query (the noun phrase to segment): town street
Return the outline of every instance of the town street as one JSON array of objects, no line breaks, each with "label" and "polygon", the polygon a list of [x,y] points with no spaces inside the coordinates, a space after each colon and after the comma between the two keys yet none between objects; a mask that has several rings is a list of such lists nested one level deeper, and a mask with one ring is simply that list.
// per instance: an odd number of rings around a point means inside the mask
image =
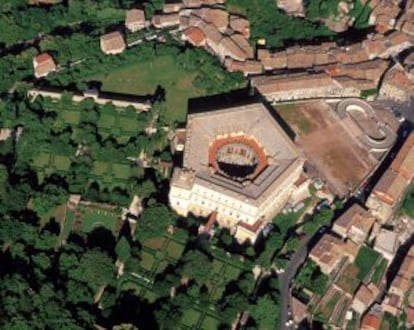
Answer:
[{"label": "town street", "polygon": [[310,249],[319,239],[321,235],[326,231],[326,227],[324,226],[312,236],[309,236],[304,239],[302,245],[295,253],[292,257],[287,266],[284,273],[278,275],[279,280],[280,296],[280,329],[283,330],[287,329],[291,329],[293,327],[286,326],[286,322],[292,318],[291,312],[292,310],[290,304],[291,299],[290,290],[290,285],[298,270],[301,266],[305,260]]}]

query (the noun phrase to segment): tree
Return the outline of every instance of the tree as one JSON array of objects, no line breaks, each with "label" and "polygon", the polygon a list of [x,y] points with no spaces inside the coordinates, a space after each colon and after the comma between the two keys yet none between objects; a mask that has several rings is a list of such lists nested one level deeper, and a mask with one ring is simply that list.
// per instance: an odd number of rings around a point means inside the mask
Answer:
[{"label": "tree", "polygon": [[174,224],[177,218],[177,216],[173,213],[165,206],[161,204],[157,203],[154,204],[148,203],[149,205],[144,209],[138,222],[138,227],[136,233],[138,240],[143,241],[147,239],[153,238],[161,236],[166,232],[168,224]]},{"label": "tree", "polygon": [[181,260],[182,264],[178,271],[183,276],[190,277],[188,278],[193,279],[200,285],[204,284],[210,276],[212,268],[212,263],[210,259],[207,255],[202,252],[198,250],[189,250],[183,257]]},{"label": "tree", "polygon": [[155,191],[156,193],[156,188],[154,184],[151,180],[148,179],[144,181],[137,186],[136,185],[135,191],[139,197],[143,198],[147,198],[151,196]]},{"label": "tree", "polygon": [[126,238],[123,235],[120,240],[117,243],[115,247],[115,251],[119,261],[125,262],[130,258],[131,254],[131,250],[130,245]]},{"label": "tree", "polygon": [[238,313],[247,310],[249,305],[248,298],[240,292],[236,292],[228,295],[224,295],[218,306],[220,313],[221,318],[225,324],[229,325],[233,323]]},{"label": "tree", "polygon": [[61,187],[54,184],[47,184],[42,190],[41,192],[37,193],[33,199],[33,208],[39,215],[43,215],[50,211],[53,208],[66,202],[68,197],[66,190]]},{"label": "tree", "polygon": [[78,267],[69,269],[68,274],[71,279],[83,282],[85,283],[95,292],[103,286],[106,285],[114,279],[114,267],[113,260],[106,254],[100,250],[94,249],[83,254],[79,262]]},{"label": "tree", "polygon": [[411,185],[403,200],[401,208],[401,213],[405,214],[413,218],[414,218],[414,185]]},{"label": "tree", "polygon": [[250,310],[251,315],[254,319],[258,325],[258,329],[264,329],[262,330],[271,329],[276,329],[279,321],[278,320],[279,308],[275,301],[268,295],[258,298],[256,303]]}]

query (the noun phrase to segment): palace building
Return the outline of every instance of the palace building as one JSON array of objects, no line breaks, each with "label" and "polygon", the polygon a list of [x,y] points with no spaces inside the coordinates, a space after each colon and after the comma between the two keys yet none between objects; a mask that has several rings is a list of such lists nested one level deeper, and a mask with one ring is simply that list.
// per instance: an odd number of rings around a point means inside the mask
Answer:
[{"label": "palace building", "polygon": [[240,243],[247,240],[254,243],[264,226],[281,210],[296,188],[295,183],[301,175],[304,161],[294,144],[276,120],[262,103],[250,104],[188,115],[182,167],[174,169],[169,196],[171,207],[179,214],[186,217],[190,212],[197,216],[208,216],[214,212],[219,225],[230,229]]}]

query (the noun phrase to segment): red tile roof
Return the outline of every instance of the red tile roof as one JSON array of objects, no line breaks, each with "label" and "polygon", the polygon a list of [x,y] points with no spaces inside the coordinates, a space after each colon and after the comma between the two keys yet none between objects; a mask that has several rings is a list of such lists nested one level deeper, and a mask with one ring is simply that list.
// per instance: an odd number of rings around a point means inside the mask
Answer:
[{"label": "red tile roof", "polygon": [[206,42],[206,37],[202,30],[197,27],[189,27],[184,31],[184,35],[187,40],[192,44],[198,46],[204,44],[205,40]]},{"label": "red tile roof", "polygon": [[238,225],[254,233],[255,233],[260,230],[261,227],[263,223],[263,221],[259,219],[252,225],[248,224],[244,222],[240,222]]},{"label": "red tile roof", "polygon": [[361,325],[361,329],[372,329],[379,330],[380,328],[381,323],[381,319],[374,315],[370,314],[367,314],[363,317]]}]

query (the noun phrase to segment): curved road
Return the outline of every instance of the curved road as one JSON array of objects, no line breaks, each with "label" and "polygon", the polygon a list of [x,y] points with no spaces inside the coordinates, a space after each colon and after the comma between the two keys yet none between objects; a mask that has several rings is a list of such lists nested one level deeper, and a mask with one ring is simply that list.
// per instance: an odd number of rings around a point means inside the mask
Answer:
[{"label": "curved road", "polygon": [[279,282],[280,296],[280,324],[279,329],[282,330],[293,329],[293,326],[286,326],[286,322],[292,318],[290,314],[292,310],[290,304],[291,299],[290,288],[291,283],[297,272],[306,259],[309,250],[312,245],[319,239],[322,234],[326,231],[327,227],[323,226],[314,234],[305,238],[300,248],[295,252],[287,266],[284,273],[278,275]]}]

